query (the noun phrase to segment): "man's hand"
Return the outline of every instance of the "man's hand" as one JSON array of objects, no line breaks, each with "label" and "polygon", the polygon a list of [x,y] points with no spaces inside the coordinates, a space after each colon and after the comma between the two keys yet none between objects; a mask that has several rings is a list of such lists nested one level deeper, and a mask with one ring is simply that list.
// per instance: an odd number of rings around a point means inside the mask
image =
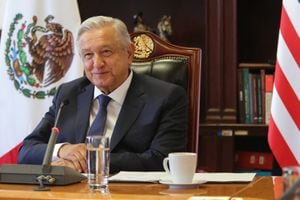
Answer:
[{"label": "man's hand", "polygon": [[[55,160],[52,164],[68,166],[70,167],[72,164],[72,168],[73,168],[80,172],[86,172],[86,145],[82,143],[78,144],[65,144],[59,149],[58,156],[60,159],[56,162]],[[64,160],[66,161],[62,161],[62,159]]]},{"label": "man's hand", "polygon": [[52,162],[51,165],[54,166],[65,166],[75,169],[73,170],[77,170],[76,168],[71,161],[60,158],[59,159]]}]

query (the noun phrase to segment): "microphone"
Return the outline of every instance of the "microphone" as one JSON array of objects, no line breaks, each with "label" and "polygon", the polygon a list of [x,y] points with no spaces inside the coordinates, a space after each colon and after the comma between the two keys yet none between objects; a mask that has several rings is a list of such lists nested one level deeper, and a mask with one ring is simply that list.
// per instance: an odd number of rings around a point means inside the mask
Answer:
[{"label": "microphone", "polygon": [[51,164],[51,160],[53,153],[54,147],[56,142],[57,136],[59,133],[59,128],[58,130],[57,125],[60,115],[61,111],[64,106],[69,104],[69,101],[67,100],[63,100],[60,105],[57,116],[55,121],[54,126],[52,129],[51,134],[46,150],[43,161],[43,165],[49,165]]},{"label": "microphone", "polygon": [[32,184],[39,184],[40,186],[37,190],[45,190],[43,184],[50,185],[65,185],[77,183],[87,178],[77,171],[69,167],[63,166],[51,166],[51,160],[53,153],[54,146],[56,142],[57,136],[59,134],[59,130],[57,126],[60,116],[63,107],[69,104],[69,100],[65,99],[60,104],[53,128],[52,129],[50,138],[47,146],[42,165],[20,164],[5,164],[0,167],[0,183],[9,183]]}]

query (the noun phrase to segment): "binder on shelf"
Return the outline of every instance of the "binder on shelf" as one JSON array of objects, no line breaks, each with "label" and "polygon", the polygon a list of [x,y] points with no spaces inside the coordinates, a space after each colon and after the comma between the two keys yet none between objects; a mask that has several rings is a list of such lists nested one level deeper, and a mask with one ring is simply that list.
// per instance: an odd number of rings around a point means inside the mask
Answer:
[{"label": "binder on shelf", "polygon": [[258,102],[257,85],[257,78],[256,74],[252,73],[254,74],[251,74],[251,89],[250,93],[251,99],[251,109],[252,109],[250,113],[252,114],[251,117],[252,117],[251,119],[251,123],[258,123]]},{"label": "binder on shelf", "polygon": [[235,157],[236,167],[240,169],[254,169],[271,170],[273,166],[273,157],[272,153],[266,152],[238,151],[240,152],[236,152]]},{"label": "binder on shelf", "polygon": [[243,84],[244,98],[245,116],[245,123],[251,123],[251,95],[250,97],[251,92],[251,88],[250,79],[251,81],[249,70],[248,68],[244,68],[243,70],[242,68],[243,76]]},{"label": "binder on shelf", "polygon": [[238,70],[238,111],[239,115],[238,120],[239,118],[239,123],[246,123],[245,120],[245,95],[244,91],[243,76],[243,70],[241,69],[242,70]]},{"label": "binder on shelf", "polygon": [[262,119],[262,111],[263,107],[262,100],[262,94],[261,90],[262,92],[261,84],[262,86],[261,81],[261,74],[256,74],[257,88],[257,93],[256,91],[257,95],[257,123],[261,123],[263,122]]},{"label": "binder on shelf", "polygon": [[261,87],[261,92],[260,90],[261,96],[261,113],[262,111],[261,115],[262,115],[261,123],[265,123],[265,70],[263,69],[260,70]]},{"label": "binder on shelf", "polygon": [[270,117],[271,111],[271,104],[273,88],[274,76],[273,74],[266,74],[265,77],[265,124],[269,124]]}]

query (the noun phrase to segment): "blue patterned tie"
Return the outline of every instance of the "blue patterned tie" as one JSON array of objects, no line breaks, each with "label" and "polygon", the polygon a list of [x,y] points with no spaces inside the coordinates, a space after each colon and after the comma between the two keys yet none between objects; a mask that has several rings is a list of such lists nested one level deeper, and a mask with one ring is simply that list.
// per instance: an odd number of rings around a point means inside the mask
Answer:
[{"label": "blue patterned tie", "polygon": [[112,99],[108,96],[104,95],[99,95],[97,98],[99,103],[99,107],[98,112],[95,119],[92,124],[90,128],[90,132],[89,135],[103,135],[105,125],[106,121],[107,113],[107,106],[109,102]]}]

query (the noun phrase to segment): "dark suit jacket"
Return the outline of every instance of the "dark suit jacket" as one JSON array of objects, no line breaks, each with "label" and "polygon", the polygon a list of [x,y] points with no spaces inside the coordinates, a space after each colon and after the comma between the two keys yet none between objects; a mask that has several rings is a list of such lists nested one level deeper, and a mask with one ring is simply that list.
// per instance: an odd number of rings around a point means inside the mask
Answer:
[{"label": "dark suit jacket", "polygon": [[[110,169],[112,173],[122,170],[163,170],[162,165],[162,160],[169,152],[186,151],[187,135],[188,106],[187,97],[183,88],[172,84],[155,79],[145,75],[139,75],[134,73],[132,82],[130,86],[118,118],[111,138],[110,151]],[[69,142],[73,144],[78,143],[84,143],[89,125],[89,116],[92,103],[94,86],[85,77],[60,85],[51,107],[31,134],[25,138],[23,145],[19,152],[18,163],[37,164],[41,164],[43,159],[46,148],[57,113],[59,106],[63,100],[68,99],[68,104],[62,109],[58,125],[60,132],[57,139],[57,143]]]}]

